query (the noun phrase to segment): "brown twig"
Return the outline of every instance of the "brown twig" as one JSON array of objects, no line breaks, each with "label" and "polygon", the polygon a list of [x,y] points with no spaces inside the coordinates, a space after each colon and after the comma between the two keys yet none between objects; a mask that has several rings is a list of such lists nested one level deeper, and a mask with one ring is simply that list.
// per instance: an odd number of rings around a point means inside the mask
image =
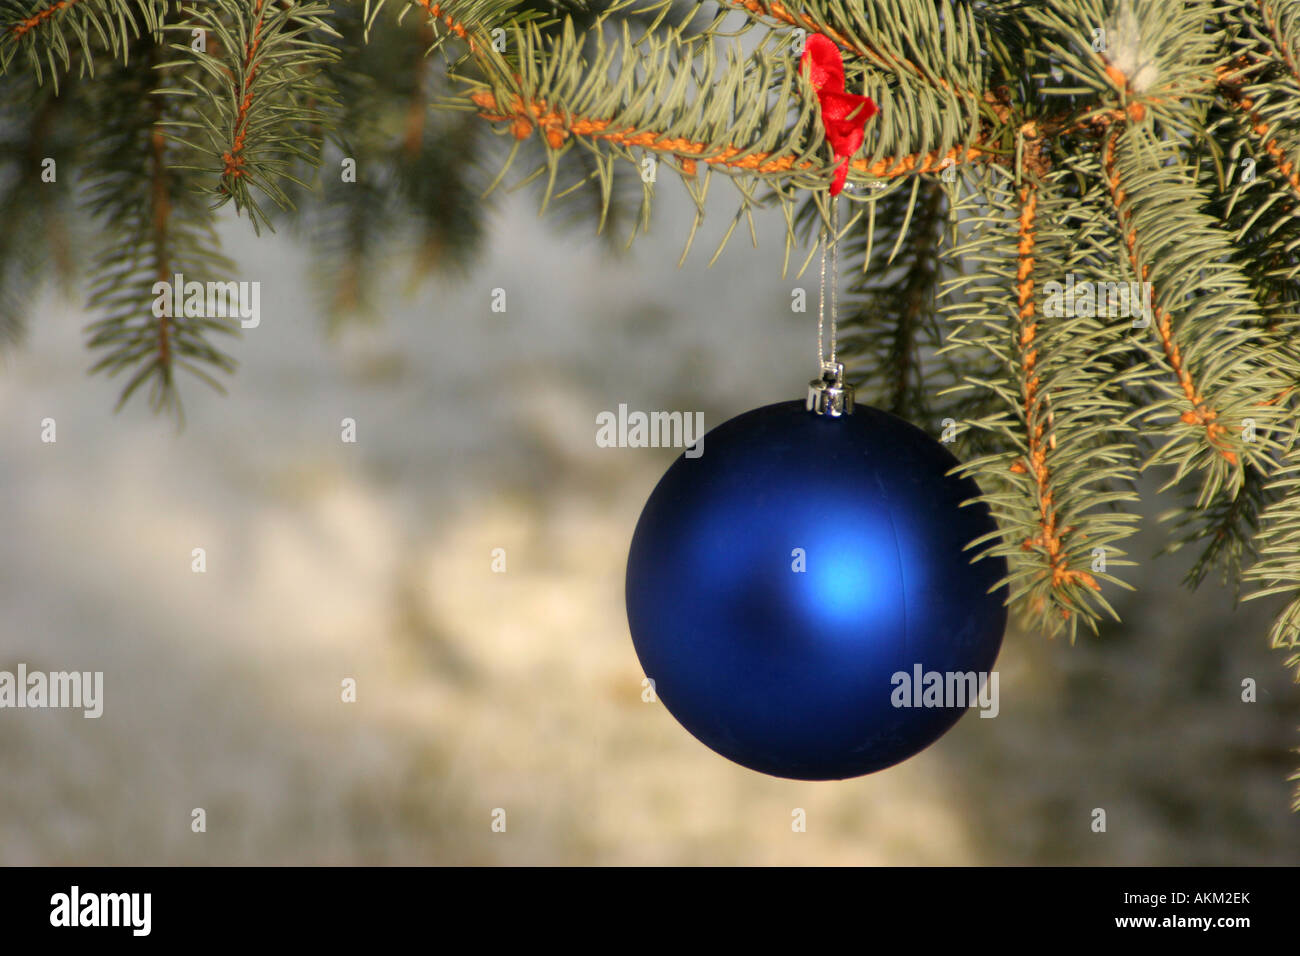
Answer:
[{"label": "brown twig", "polygon": [[[469,97],[480,109],[480,115],[489,121],[510,123],[513,136],[523,140],[538,127],[552,148],[559,148],[571,134],[606,140],[624,146],[650,149],[685,157],[687,173],[693,172],[695,161],[762,173],[785,172],[819,168],[817,163],[806,160],[797,164],[793,155],[774,157],[772,153],[748,151],[732,144],[717,150],[704,143],[630,127],[619,130],[611,129],[609,120],[565,115],[549,108],[543,100],[525,101],[517,95],[509,108],[501,109],[491,91],[479,90]],[[862,158],[853,160],[850,165],[853,170],[875,178],[891,178],[911,173],[935,172],[950,164],[992,160],[1001,156],[979,145],[955,147],[947,151],[934,150],[928,153],[881,159],[873,164]]]},{"label": "brown twig", "polygon": [[72,6],[80,0],[58,0],[52,5],[13,25],[10,29],[10,33],[16,40],[51,18],[64,9]]},{"label": "brown twig", "polygon": [[239,178],[246,175],[244,151],[247,131],[247,120],[253,97],[253,85],[256,74],[255,58],[260,45],[263,26],[263,11],[266,0],[256,0],[253,12],[254,26],[244,52],[241,74],[244,94],[239,106],[233,126],[233,139],[231,149],[223,153],[223,177]]},{"label": "brown twig", "polygon": [[[171,282],[172,278],[169,259],[168,232],[171,211],[167,167],[165,152],[166,142],[162,126],[156,122],[151,130],[150,159],[152,221],[152,239],[156,281]],[[158,362],[164,368],[171,367],[171,318],[170,305],[158,316]]]},{"label": "brown twig", "polygon": [[440,3],[429,0],[415,0],[426,9],[433,20],[441,20],[450,32],[466,42],[471,52],[478,53],[479,49],[477,42],[470,34],[470,30],[462,23],[454,19],[451,15],[444,12]]},{"label": "brown twig", "polygon": [[[1146,288],[1148,301],[1167,361],[1177,377],[1185,397],[1192,407],[1179,417],[1185,424],[1204,426],[1209,444],[1230,464],[1237,464],[1237,454],[1225,445],[1226,427],[1217,421],[1218,415],[1199,392],[1173,333],[1172,316],[1158,304],[1154,284],[1147,284]],[[1105,138],[1103,150],[1103,169],[1133,272],[1145,283],[1149,282],[1150,264],[1141,264],[1137,250],[1137,233],[1132,221],[1132,212],[1125,207],[1127,193],[1117,166],[1115,149],[1118,133],[1113,129]]]},{"label": "brown twig", "polygon": [[1226,99],[1241,110],[1245,115],[1248,127],[1260,138],[1262,148],[1272,161],[1278,171],[1291,187],[1300,198],[1300,166],[1293,162],[1281,145],[1276,136],[1270,136],[1270,126],[1254,108],[1255,101],[1243,93],[1238,82],[1229,78],[1228,74],[1234,72],[1222,69],[1220,87]]},{"label": "brown twig", "polygon": [[[1078,582],[1099,591],[1099,584],[1089,572],[1070,568],[1063,542],[1073,527],[1058,528],[1058,511],[1054,507],[1051,473],[1047,462],[1048,450],[1055,445],[1041,410],[1046,408],[1047,394],[1043,393],[1040,409],[1040,377],[1036,369],[1038,350],[1034,343],[1038,326],[1033,274],[1036,237],[1038,197],[1037,186],[1026,184],[1019,190],[1020,214],[1018,221],[1017,298],[1020,333],[1018,343],[1022,354],[1021,383],[1028,443],[1028,462],[1017,460],[1010,469],[1017,473],[1032,472],[1036,487],[1039,512],[1039,534],[1022,542],[1022,548],[1027,551],[1039,546],[1047,554],[1050,578],[1053,591]],[[1071,612],[1069,608],[1061,607],[1062,617],[1068,618]]]},{"label": "brown twig", "polygon": [[[429,57],[421,55],[416,62],[412,93],[408,106],[403,151],[407,158],[412,160],[418,156],[423,143],[428,107],[425,95],[425,81],[427,73]],[[426,24],[422,29],[423,38],[430,42],[434,39],[431,27]]]}]

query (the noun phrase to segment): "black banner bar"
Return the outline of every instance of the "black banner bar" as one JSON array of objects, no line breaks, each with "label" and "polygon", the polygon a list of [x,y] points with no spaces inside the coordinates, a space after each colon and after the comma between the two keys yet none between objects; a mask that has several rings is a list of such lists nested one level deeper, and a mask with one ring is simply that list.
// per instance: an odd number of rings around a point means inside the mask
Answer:
[{"label": "black banner bar", "polygon": [[845,869],[179,868],[0,868],[0,915],[6,940],[74,938],[81,945],[109,942],[288,942],[301,944],[417,938],[491,940],[517,933],[536,940],[579,940],[623,926],[631,942],[768,940],[769,934],[788,930],[815,940],[849,934],[867,943],[915,935],[918,943],[957,942],[985,945],[1051,934],[1055,939],[1183,943],[1194,937],[1230,946],[1260,932],[1278,940],[1293,933],[1298,871],[1289,868],[1197,869],[1163,868]]}]

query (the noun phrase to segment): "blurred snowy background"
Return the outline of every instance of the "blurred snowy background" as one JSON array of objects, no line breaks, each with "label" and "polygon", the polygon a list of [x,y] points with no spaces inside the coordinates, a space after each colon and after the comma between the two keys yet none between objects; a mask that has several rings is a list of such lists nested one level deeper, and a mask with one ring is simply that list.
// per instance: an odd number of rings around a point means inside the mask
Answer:
[{"label": "blurred snowy background", "polygon": [[[652,231],[620,259],[536,216],[533,197],[515,196],[492,217],[489,251],[466,278],[393,293],[386,321],[327,339],[312,306],[311,271],[298,244],[229,222],[222,233],[245,278],[262,282],[262,322],[231,349],[241,364],[224,397],[184,380],[188,425],[180,434],[137,399],[115,416],[118,382],[88,376],[79,300],[43,299],[26,343],[4,355],[0,390],[0,669],[104,670],[104,717],[65,711],[0,711],[0,863],[870,864],[1293,863],[1300,861],[1300,816],[1289,813],[1288,775],[1300,761],[1300,692],[1267,647],[1267,607],[1232,611],[1231,593],[1210,582],[1195,596],[1181,589],[1182,561],[1153,559],[1161,534],[1153,519],[1135,551],[1137,595],[1117,598],[1126,623],[1073,646],[1011,631],[1001,654],[1001,713],[995,721],[967,717],[935,746],[902,766],[848,783],[803,783],[767,778],[715,757],[656,704],[645,704],[622,601],[626,550],[642,503],[675,454],[671,449],[601,449],[595,444],[596,413],[617,408],[703,410],[707,428],[753,406],[800,397],[813,369],[815,314],[791,315],[790,288],[803,285],[815,306],[815,272],[783,278],[780,214],[759,218],[760,249],[740,229],[712,270],[704,265],[736,206],[723,189],[688,263],[676,267],[690,212],[678,183],[660,183]],[[1107,809],[1108,833],[1090,832],[1092,808]],[[1240,701],[1244,677],[1259,681],[1258,703]],[[57,444],[39,441],[44,417],[57,419]],[[357,420],[357,444],[340,442],[342,418]],[[357,703],[340,702],[340,681],[357,679]],[[194,807],[207,810],[207,833],[190,832]],[[207,573],[191,573],[193,548],[206,548]],[[491,573],[492,549],[505,548],[508,572]],[[489,310],[495,287],[507,290],[507,312]],[[795,807],[807,810],[807,833],[790,830]],[[490,829],[496,807],[507,811],[507,832]]]}]

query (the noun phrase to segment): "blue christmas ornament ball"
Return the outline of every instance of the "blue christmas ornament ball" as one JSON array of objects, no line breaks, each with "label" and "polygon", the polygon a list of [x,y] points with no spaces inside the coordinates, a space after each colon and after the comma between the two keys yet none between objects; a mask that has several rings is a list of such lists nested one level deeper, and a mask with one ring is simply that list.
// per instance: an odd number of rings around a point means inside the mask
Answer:
[{"label": "blue christmas ornament ball", "polygon": [[773,403],[725,422],[705,435],[700,456],[678,458],[654,489],[635,528],[627,565],[626,602],[631,635],[644,673],[654,682],[655,695],[688,731],[716,752],[755,771],[801,780],[845,779],[883,769],[915,755],[947,732],[977,698],[971,682],[985,680],[996,660],[1006,623],[1003,588],[992,590],[1007,571],[1001,557],[973,561],[967,543],[996,530],[988,508],[982,502],[961,506],[980,493],[974,481],[946,473],[958,463],[944,447],[915,426],[862,404],[841,418],[806,410],[803,402]]}]

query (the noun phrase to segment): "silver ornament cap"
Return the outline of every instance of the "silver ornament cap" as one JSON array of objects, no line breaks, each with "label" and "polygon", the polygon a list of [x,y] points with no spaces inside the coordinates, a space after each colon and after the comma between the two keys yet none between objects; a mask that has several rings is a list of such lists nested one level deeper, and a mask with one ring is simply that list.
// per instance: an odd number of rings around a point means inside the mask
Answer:
[{"label": "silver ornament cap", "polygon": [[814,413],[831,417],[840,417],[851,413],[854,405],[854,387],[843,380],[843,363],[823,363],[821,379],[810,381],[807,394],[806,408]]}]

